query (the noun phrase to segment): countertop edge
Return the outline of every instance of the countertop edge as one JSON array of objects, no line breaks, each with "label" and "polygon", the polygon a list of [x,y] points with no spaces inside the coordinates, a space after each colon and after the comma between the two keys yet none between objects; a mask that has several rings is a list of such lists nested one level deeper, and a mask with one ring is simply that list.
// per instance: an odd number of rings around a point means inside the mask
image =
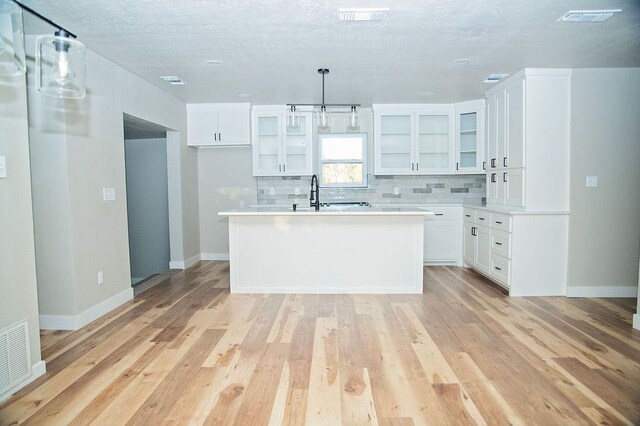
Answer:
[{"label": "countertop edge", "polygon": [[492,212],[503,214],[516,215],[570,215],[570,211],[550,210],[523,210],[511,209],[508,207],[504,208],[496,207],[484,206],[469,204],[462,204],[462,207]]}]

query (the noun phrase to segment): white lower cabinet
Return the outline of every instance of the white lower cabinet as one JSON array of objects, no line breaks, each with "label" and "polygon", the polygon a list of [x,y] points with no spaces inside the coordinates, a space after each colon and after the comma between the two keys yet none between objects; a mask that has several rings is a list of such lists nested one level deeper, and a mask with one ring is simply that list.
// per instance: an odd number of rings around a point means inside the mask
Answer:
[{"label": "white lower cabinet", "polygon": [[566,288],[568,239],[568,213],[514,211],[509,213],[465,207],[463,217],[463,258],[465,265],[471,267],[507,289],[512,296],[550,296],[565,295]]},{"label": "white lower cabinet", "polygon": [[424,263],[431,264],[451,264],[462,265],[462,259],[460,258],[462,239],[461,235],[462,207],[427,207],[434,212],[434,216],[430,220],[425,220],[424,227]]}]

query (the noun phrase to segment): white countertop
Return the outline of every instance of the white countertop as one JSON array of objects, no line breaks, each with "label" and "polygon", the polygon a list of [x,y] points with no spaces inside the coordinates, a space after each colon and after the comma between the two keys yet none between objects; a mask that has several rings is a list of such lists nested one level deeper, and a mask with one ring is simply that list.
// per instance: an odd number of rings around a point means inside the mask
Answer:
[{"label": "white countertop", "polygon": [[321,207],[318,212],[313,209],[308,207],[299,207],[297,211],[293,211],[291,207],[287,209],[282,207],[256,207],[220,212],[217,215],[224,216],[433,216],[433,212],[426,208],[416,207],[355,207],[341,208]]},{"label": "white countertop", "polygon": [[507,206],[484,205],[474,204],[463,204],[462,206],[465,208],[469,208],[486,211],[506,214],[513,215],[568,215],[571,213],[568,211],[550,210],[530,210],[518,209],[513,207]]}]

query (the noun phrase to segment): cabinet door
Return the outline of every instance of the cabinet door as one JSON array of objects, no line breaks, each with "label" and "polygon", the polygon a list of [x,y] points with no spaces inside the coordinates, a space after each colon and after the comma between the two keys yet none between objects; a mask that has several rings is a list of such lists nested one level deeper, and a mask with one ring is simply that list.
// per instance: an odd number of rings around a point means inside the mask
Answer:
[{"label": "cabinet door", "polygon": [[460,111],[456,112],[456,170],[459,172],[480,172],[483,170],[482,165],[483,160],[482,153],[483,130],[482,125],[482,107]]},{"label": "cabinet door", "polygon": [[414,123],[414,117],[412,113],[377,113],[375,119],[375,125],[376,129],[374,145],[375,157],[376,162],[375,169],[375,174],[411,174],[415,168],[415,162],[413,157]]},{"label": "cabinet door", "polygon": [[249,112],[246,110],[222,110],[217,112],[218,143],[225,145],[245,145],[250,143],[249,127]]},{"label": "cabinet door", "polygon": [[493,94],[487,98],[486,111],[486,137],[485,141],[486,145],[486,169],[489,170],[496,167],[495,160],[492,163],[492,160],[497,158],[497,115],[498,105],[497,94]]},{"label": "cabinet door", "polygon": [[286,124],[287,120],[283,119],[285,128],[284,133],[285,134],[284,147],[282,155],[283,159],[282,172],[285,175],[312,175],[312,118],[311,113],[304,113],[300,115],[298,127],[291,127]]},{"label": "cabinet door", "polygon": [[187,137],[189,146],[215,145],[218,144],[217,112],[209,110],[192,110],[187,112]]},{"label": "cabinet door", "polygon": [[512,206],[523,207],[525,202],[525,176],[523,167],[518,169],[509,169],[502,172],[502,180],[503,180],[505,204]]},{"label": "cabinet door", "polygon": [[487,199],[487,203],[492,204],[501,204],[501,200],[500,196],[498,176],[499,176],[499,171],[494,169],[487,171],[486,177]]},{"label": "cabinet door", "polygon": [[476,237],[475,266],[483,272],[488,273],[490,272],[491,264],[491,248],[490,231],[488,227],[482,226],[476,226]]},{"label": "cabinet door", "polygon": [[417,139],[415,163],[415,171],[418,173],[450,173],[453,168],[453,158],[454,154],[453,145],[453,124],[451,114],[420,114],[416,115],[417,125],[416,131]]},{"label": "cabinet door", "polygon": [[476,238],[473,231],[476,225],[468,222],[463,222],[463,258],[465,263],[471,266],[475,266],[475,240]]},{"label": "cabinet door", "polygon": [[525,120],[524,116],[525,112],[525,81],[522,80],[506,88],[507,124],[506,152],[501,160],[505,167],[514,168],[524,167],[524,140]]},{"label": "cabinet door", "polygon": [[254,113],[253,140],[253,172],[254,176],[273,176],[281,174],[282,164],[281,152],[282,150],[282,130],[281,115],[279,112],[273,113],[261,113]]},{"label": "cabinet door", "polygon": [[459,238],[460,223],[457,221],[448,221],[426,220],[424,224],[424,260],[428,262],[447,261],[456,261],[459,257]]},{"label": "cabinet door", "polygon": [[492,157],[492,165],[496,168],[504,168],[504,159],[507,155],[506,134],[506,124],[507,120],[506,109],[506,98],[505,91],[503,90],[496,94],[497,105],[496,110],[496,148],[495,157]]}]

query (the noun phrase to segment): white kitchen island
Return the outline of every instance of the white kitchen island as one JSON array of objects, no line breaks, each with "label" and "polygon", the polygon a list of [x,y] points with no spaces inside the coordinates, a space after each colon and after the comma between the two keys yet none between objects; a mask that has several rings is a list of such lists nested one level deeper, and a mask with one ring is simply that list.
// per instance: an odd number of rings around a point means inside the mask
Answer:
[{"label": "white kitchen island", "polygon": [[414,294],[423,292],[423,233],[424,219],[433,215],[432,211],[416,208],[396,208],[392,209],[364,207],[344,210],[327,209],[318,211],[295,211],[273,208],[258,208],[218,213],[229,218],[230,286],[232,293],[372,293]]}]

